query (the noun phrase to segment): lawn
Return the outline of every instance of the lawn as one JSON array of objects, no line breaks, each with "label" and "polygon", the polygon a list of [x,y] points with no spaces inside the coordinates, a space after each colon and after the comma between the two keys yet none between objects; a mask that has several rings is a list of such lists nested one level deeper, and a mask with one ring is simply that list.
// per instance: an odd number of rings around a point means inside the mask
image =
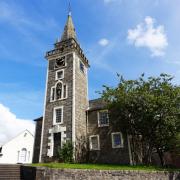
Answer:
[{"label": "lawn", "polygon": [[78,164],[60,163],[41,163],[37,164],[32,164],[32,166],[39,167],[60,168],[58,169],[86,169],[103,170],[136,170],[153,171],[180,171],[180,169],[173,169],[163,168],[152,166],[137,166],[119,165],[101,164]]}]

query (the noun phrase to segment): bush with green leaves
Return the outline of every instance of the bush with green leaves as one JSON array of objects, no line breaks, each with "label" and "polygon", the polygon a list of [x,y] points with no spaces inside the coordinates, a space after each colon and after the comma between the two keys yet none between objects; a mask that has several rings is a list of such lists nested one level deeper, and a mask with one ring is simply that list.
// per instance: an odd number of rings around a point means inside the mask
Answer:
[{"label": "bush with green leaves", "polygon": [[59,158],[60,160],[66,163],[72,163],[73,161],[73,145],[71,141],[67,141],[64,143],[63,144],[62,148],[59,148],[58,152]]},{"label": "bush with green leaves", "polygon": [[110,122],[115,126],[122,129],[126,129],[127,133],[131,136],[131,144],[133,164],[140,163],[148,165],[152,162],[152,158],[153,152],[158,153],[162,166],[166,165],[165,164],[164,157],[164,153],[169,151],[178,150],[180,146],[179,144],[180,124],[180,86],[174,84],[172,76],[165,74],[161,74],[157,77],[151,77],[145,78],[143,73],[138,79],[134,80],[127,80],[118,74],[119,82],[116,87],[112,87],[104,86],[104,90],[102,92],[102,97],[107,103],[109,111],[110,118],[114,120]]}]

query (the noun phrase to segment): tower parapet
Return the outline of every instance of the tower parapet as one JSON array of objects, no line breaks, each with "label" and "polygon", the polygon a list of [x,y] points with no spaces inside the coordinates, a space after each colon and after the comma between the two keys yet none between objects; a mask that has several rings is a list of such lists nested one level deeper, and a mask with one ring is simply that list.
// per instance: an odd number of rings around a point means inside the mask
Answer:
[{"label": "tower parapet", "polygon": [[54,49],[47,52],[45,56],[46,59],[51,59],[55,56],[60,53],[66,53],[70,51],[75,51],[79,54],[83,61],[86,66],[89,67],[89,62],[80,46],[75,39],[71,38],[69,39],[68,39],[64,41],[56,42],[54,45]]}]

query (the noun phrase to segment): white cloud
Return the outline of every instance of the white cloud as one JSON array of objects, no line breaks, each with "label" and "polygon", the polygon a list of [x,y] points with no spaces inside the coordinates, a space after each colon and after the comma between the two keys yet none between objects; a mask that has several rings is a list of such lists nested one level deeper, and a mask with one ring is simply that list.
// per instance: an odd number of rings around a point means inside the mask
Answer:
[{"label": "white cloud", "polygon": [[33,121],[21,119],[18,119],[15,114],[12,113],[8,108],[1,104],[0,105],[0,145],[1,145],[17,135],[19,133],[27,129],[28,130],[32,133],[34,134],[35,126]]},{"label": "white cloud", "polygon": [[109,40],[105,39],[107,38],[103,38],[101,39],[100,39],[98,43],[99,43],[99,45],[103,46],[107,46],[109,44]]},{"label": "white cloud", "polygon": [[137,47],[144,47],[148,48],[151,52],[152,56],[163,56],[165,53],[165,49],[168,45],[167,37],[164,31],[164,26],[162,25],[160,25],[156,27],[154,25],[156,20],[150,17],[146,17],[143,23],[136,25],[138,26],[134,29],[129,29],[128,31],[128,35],[127,39],[133,44]]}]

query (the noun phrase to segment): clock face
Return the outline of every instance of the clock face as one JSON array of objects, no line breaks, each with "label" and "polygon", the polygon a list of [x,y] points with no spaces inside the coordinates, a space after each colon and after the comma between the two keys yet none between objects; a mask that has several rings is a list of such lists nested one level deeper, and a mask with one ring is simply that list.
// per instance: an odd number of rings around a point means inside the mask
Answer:
[{"label": "clock face", "polygon": [[59,68],[65,66],[65,56],[62,57],[57,59],[56,58],[55,67],[55,68]]}]

